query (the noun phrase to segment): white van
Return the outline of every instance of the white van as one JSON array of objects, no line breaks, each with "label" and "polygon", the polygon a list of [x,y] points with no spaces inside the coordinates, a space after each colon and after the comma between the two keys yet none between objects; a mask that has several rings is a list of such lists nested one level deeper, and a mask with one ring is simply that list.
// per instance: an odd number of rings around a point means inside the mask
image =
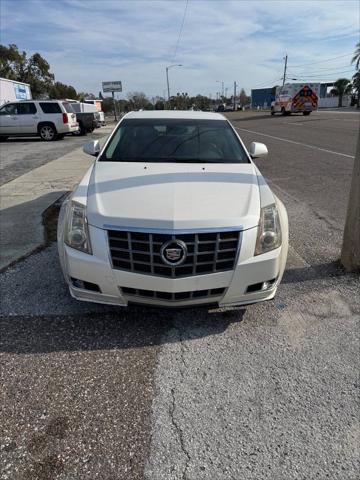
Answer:
[{"label": "white van", "polygon": [[40,136],[43,141],[51,141],[63,138],[66,134],[78,131],[79,127],[75,114],[70,104],[64,101],[33,100],[33,101],[10,102],[4,105],[0,109],[0,140],[4,141],[11,136]]}]

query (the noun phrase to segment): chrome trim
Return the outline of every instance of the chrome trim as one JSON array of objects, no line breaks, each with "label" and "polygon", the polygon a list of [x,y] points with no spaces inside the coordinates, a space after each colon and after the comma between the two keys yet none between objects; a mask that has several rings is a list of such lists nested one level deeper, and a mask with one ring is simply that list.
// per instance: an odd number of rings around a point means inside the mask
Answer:
[{"label": "chrome trim", "polygon": [[[132,250],[132,242],[131,233],[138,233],[121,230],[125,237],[118,240],[127,243],[127,247],[113,247],[116,251],[129,253],[129,259],[124,259],[119,258],[119,262],[128,263],[128,266],[116,266],[114,263],[114,255],[111,250],[112,248],[110,242],[114,239],[110,237],[110,230],[106,231],[108,256],[112,270],[121,270],[144,276],[150,276],[174,279],[213,274],[229,271],[235,272],[239,259],[243,236],[243,232],[237,229],[225,230],[220,231],[217,229],[208,233],[216,233],[216,240],[199,240],[197,233],[192,232],[191,235],[195,237],[195,241],[187,243],[194,246],[194,252],[187,254],[194,257],[193,264],[189,264],[188,267],[192,267],[192,272],[181,274],[181,272],[176,272],[177,267],[182,268],[183,264],[176,265],[172,264],[168,265],[163,261],[160,252],[154,254],[154,243],[152,234],[148,231],[142,231],[149,237],[149,241],[143,240],[133,240],[135,241],[149,245],[149,252]],[[232,248],[221,250],[217,253],[235,251],[233,259],[224,258],[219,260],[217,254],[215,256],[215,249],[219,249],[220,242],[228,240],[220,238],[221,234],[228,232],[236,232],[236,236],[237,248]],[[208,243],[215,243],[214,256],[214,260],[205,260],[198,262],[197,259],[198,255],[204,255],[213,253],[213,251],[198,251],[198,245],[203,242]],[[150,256],[150,262],[143,260],[134,260],[133,255],[138,253]],[[216,269],[217,264],[227,263],[231,260],[234,266],[230,268]],[[151,268],[149,272],[134,267],[134,264],[141,265],[147,265]],[[159,267],[171,268],[171,274],[159,273]],[[209,271],[197,271],[198,265],[209,265]],[[171,241],[177,241],[175,234],[171,234],[172,238]],[[154,260],[155,254],[159,259],[155,264]],[[203,234],[209,232],[199,232]],[[155,243],[159,245],[160,241]],[[189,246],[184,242],[187,248]],[[159,262],[162,261],[162,266]]]},{"label": "chrome trim", "polygon": [[[219,227],[206,228],[176,229],[154,228],[133,227],[104,224],[103,226],[103,230],[114,230],[131,232],[138,233],[161,234],[170,234],[168,235],[185,234],[208,233],[236,231],[244,231],[243,226]],[[248,228],[254,228],[258,226],[256,225],[253,227]],[[99,228],[94,225],[91,225],[97,228]]]}]

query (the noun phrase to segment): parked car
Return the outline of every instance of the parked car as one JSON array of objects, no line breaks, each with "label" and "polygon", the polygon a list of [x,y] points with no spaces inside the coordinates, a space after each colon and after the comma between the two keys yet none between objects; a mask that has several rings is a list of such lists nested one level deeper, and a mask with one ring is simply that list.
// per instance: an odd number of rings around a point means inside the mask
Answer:
[{"label": "parked car", "polygon": [[45,141],[51,141],[63,138],[66,134],[74,132],[79,129],[75,114],[69,104],[63,101],[39,101],[32,100],[28,101],[11,102],[4,105],[0,108],[0,139],[5,140],[10,136],[39,136]]},{"label": "parked car", "polygon": [[79,125],[79,129],[72,134],[75,135],[86,135],[91,132],[100,125],[97,119],[98,112],[96,110],[95,106],[86,104],[75,100],[67,100],[73,111],[76,115],[77,121]]},{"label": "parked car", "polygon": [[126,306],[132,303],[166,306],[189,306],[212,303],[221,306],[243,305],[273,298],[283,275],[288,251],[288,223],[286,209],[282,203],[272,192],[252,159],[268,154],[265,144],[253,142],[248,153],[236,131],[223,114],[183,111],[143,111],[129,113],[122,118],[103,147],[96,140],[84,145],[84,152],[97,157],[81,182],[61,208],[58,226],[58,246],[61,266],[72,296],[79,300]]}]

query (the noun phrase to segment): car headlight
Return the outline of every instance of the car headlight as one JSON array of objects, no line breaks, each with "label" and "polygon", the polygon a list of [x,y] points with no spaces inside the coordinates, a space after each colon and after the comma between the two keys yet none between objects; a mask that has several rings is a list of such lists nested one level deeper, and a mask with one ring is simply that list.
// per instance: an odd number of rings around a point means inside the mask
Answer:
[{"label": "car headlight", "polygon": [[86,207],[78,202],[72,201],[69,204],[66,219],[64,240],[67,245],[73,248],[92,255],[92,253],[86,215]]},{"label": "car headlight", "polygon": [[281,229],[279,216],[277,208],[275,204],[271,204],[261,209],[260,220],[256,244],[255,252],[255,256],[262,254],[275,249],[281,246]]}]

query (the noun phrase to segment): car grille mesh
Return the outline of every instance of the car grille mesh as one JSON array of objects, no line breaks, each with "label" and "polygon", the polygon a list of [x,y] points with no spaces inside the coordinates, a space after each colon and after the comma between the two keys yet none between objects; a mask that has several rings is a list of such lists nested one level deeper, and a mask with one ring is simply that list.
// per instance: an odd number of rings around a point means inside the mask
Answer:
[{"label": "car grille mesh", "polygon": [[[113,230],[108,230],[109,246],[113,268],[143,274],[174,278],[194,276],[226,271],[234,269],[240,242],[240,231],[215,232],[207,233],[175,234],[177,235],[145,233]],[[171,240],[180,240],[186,244],[188,252],[186,260],[180,266],[169,266],[161,259],[160,250],[163,244]]]},{"label": "car grille mesh", "polygon": [[145,299],[152,299],[170,301],[174,302],[179,301],[189,300],[196,299],[201,299],[222,296],[225,292],[226,288],[221,288],[202,290],[193,291],[177,292],[169,292],[157,291],[138,289],[126,287],[121,287],[122,293],[131,300],[131,297],[139,297]]}]

